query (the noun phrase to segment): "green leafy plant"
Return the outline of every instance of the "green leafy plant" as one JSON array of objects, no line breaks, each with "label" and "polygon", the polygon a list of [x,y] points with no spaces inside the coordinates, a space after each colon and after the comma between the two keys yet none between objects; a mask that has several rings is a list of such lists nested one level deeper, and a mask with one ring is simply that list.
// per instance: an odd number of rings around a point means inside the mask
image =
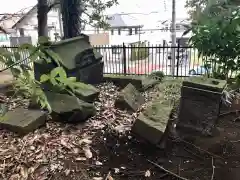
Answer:
[{"label": "green leafy plant", "polygon": [[[193,34],[190,40],[191,44],[198,49],[200,55],[206,58],[203,59],[205,66],[212,67],[212,72],[213,77],[227,80],[232,77],[232,75],[240,70],[240,56],[239,58],[240,50],[240,11],[235,7],[229,6],[231,7],[226,6],[227,10],[223,11],[223,13],[217,13],[218,16],[212,16],[201,14],[197,22],[192,24],[191,30]],[[222,6],[219,7],[215,4],[213,10],[217,10],[217,6],[220,10]]]},{"label": "green leafy plant", "polygon": [[[61,58],[55,53],[49,49],[50,43],[47,38],[41,37],[39,40],[38,45],[34,46],[30,44],[25,44],[13,50],[13,51],[2,48],[0,48],[0,62],[8,66],[12,73],[14,77],[14,81],[13,86],[15,91],[14,96],[19,95],[26,99],[29,99],[35,103],[37,103],[43,109],[47,109],[51,114],[52,110],[51,107],[44,92],[41,85],[46,82],[50,82],[58,91],[66,91],[73,95],[74,95],[76,88],[80,86],[85,88],[86,84],[79,82],[77,82],[75,77],[67,77],[66,71],[63,69]],[[51,70],[49,74],[42,74],[39,82],[35,79],[33,70],[31,66],[25,64],[17,63],[15,62],[22,62],[20,55],[22,51],[28,51],[30,55],[26,60],[30,60],[29,63],[35,62],[39,60],[43,60],[47,63],[51,63],[54,61],[57,67]]]}]

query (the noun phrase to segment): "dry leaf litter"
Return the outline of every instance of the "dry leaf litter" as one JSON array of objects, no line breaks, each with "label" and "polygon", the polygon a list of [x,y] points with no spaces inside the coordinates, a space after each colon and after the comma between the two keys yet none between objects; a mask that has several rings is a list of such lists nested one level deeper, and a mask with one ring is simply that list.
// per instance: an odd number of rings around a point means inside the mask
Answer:
[{"label": "dry leaf litter", "polygon": [[[44,180],[51,179],[52,176],[57,173],[64,173],[68,177],[75,173],[79,173],[83,176],[79,179],[90,179],[86,173],[82,170],[77,168],[67,168],[64,162],[88,162],[89,165],[102,166],[104,162],[99,162],[96,151],[91,146],[94,135],[100,130],[105,131],[106,127],[111,130],[119,134],[122,134],[129,131],[140,110],[136,113],[130,114],[125,111],[118,110],[114,106],[114,101],[118,93],[118,88],[111,83],[104,83],[99,85],[100,93],[99,98],[101,102],[94,102],[97,109],[97,114],[86,122],[86,124],[72,125],[58,123],[50,121],[46,123],[46,127],[39,129],[34,132],[24,136],[25,137],[20,137],[13,133],[4,130],[0,130],[0,179],[9,180],[25,180],[29,179],[40,180]],[[143,93],[147,101],[150,101],[156,94],[156,88]],[[11,100],[10,109],[26,103],[18,99]],[[100,173],[96,172],[96,177],[90,178],[95,180],[105,179]],[[148,170],[145,174],[146,177],[151,176]],[[115,168],[115,173],[119,173],[119,169]],[[113,179],[110,175],[107,179]]]}]

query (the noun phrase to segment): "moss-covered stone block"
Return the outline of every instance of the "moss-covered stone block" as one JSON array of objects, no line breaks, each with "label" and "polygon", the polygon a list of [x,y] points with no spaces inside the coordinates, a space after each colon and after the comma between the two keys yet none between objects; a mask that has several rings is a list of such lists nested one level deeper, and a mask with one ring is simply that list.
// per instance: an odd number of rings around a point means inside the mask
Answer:
[{"label": "moss-covered stone block", "polygon": [[98,98],[100,91],[95,87],[89,84],[85,84],[83,87],[79,82],[79,86],[78,83],[76,83],[77,87],[74,92],[76,96],[82,100],[87,102],[90,103],[94,102]]},{"label": "moss-covered stone block", "polygon": [[40,110],[31,110],[23,108],[17,108],[12,111],[8,111],[4,116],[0,118],[0,126],[1,128],[5,128],[9,130],[17,133],[23,135],[33,131],[42,126],[45,124],[47,117],[47,113]]},{"label": "moss-covered stone block", "polygon": [[146,77],[142,78],[142,82],[143,90],[146,90],[153,87],[162,81],[159,79],[154,78],[150,76],[148,77]]},{"label": "moss-covered stone block", "polygon": [[185,86],[195,88],[203,89],[211,91],[220,92],[222,92],[223,88],[226,86],[227,82],[224,80],[215,79],[211,78],[201,77],[190,77],[183,81],[183,86]]},{"label": "moss-covered stone block", "polygon": [[181,131],[189,134],[194,133],[201,135],[211,135],[216,125],[218,118],[220,110],[220,105],[223,89],[226,85],[226,81],[216,79],[200,77],[194,77],[190,78],[183,82],[183,85],[181,89],[180,111],[179,116],[179,122],[176,127]]},{"label": "moss-covered stone block", "polygon": [[172,111],[172,105],[167,101],[162,100],[164,99],[159,99],[155,101],[154,101],[148,108],[139,115],[132,128],[133,133],[138,135],[151,143],[156,144],[160,143],[163,137],[163,136],[167,129],[169,119],[170,119]]},{"label": "moss-covered stone block", "polygon": [[[49,48],[60,57],[61,64],[64,68],[67,73],[68,77],[76,77],[77,80],[89,84],[97,84],[101,82],[103,77],[103,68],[102,55],[98,52],[94,50],[89,41],[89,37],[85,35],[81,35],[81,36],[68,39],[64,40],[54,43]],[[49,52],[50,57],[56,59],[50,63],[47,63],[45,60],[41,59],[34,63],[34,69],[35,77],[38,81],[42,74],[50,74],[51,70],[57,67],[55,61],[60,59],[55,57],[57,55],[52,55]],[[44,86],[45,89],[49,89],[47,83],[45,83]]]},{"label": "moss-covered stone block", "polygon": [[116,100],[115,101],[115,107],[119,108],[120,109],[133,111],[137,111],[140,106],[144,103],[144,98],[140,93],[132,84],[128,84],[125,88],[121,90]]},{"label": "moss-covered stone block", "polygon": [[124,75],[104,75],[104,81],[111,82],[117,86],[121,88],[125,88],[130,82],[137,90],[142,90],[143,88],[142,80],[142,76],[138,76]]},{"label": "moss-covered stone block", "polygon": [[46,92],[46,95],[49,103],[52,109],[53,115],[55,118],[55,120],[72,123],[78,123],[86,121],[89,118],[95,115],[96,114],[96,110],[93,104],[88,103],[83,101],[79,99],[75,96],[71,96],[69,95],[56,93],[50,92]]}]

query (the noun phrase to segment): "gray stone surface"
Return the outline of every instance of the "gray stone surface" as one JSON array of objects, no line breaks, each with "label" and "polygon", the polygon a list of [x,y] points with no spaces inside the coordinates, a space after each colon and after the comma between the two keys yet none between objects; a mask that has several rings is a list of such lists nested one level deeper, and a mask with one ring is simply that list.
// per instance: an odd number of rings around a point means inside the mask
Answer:
[{"label": "gray stone surface", "polygon": [[18,108],[11,111],[7,112],[4,116],[0,118],[0,127],[5,128],[11,131],[21,134],[26,134],[35,130],[41,126],[45,124],[47,118],[47,114],[45,112],[38,110],[30,110],[22,108]]},{"label": "gray stone surface", "polygon": [[94,105],[83,101],[78,98],[77,97],[64,94],[55,93],[49,92],[47,92],[46,95],[48,99],[50,105],[54,114],[54,115],[58,116],[55,118],[60,118],[55,120],[70,122],[82,122],[86,121],[89,117],[94,116],[96,112]]},{"label": "gray stone surface", "polygon": [[[211,135],[217,123],[218,118],[220,110],[220,104],[222,95],[222,91],[226,81],[222,81],[217,85],[211,83],[216,79],[204,79],[194,78],[183,82],[183,85],[181,89],[180,110],[179,117],[179,121],[177,125],[178,130],[190,134],[196,133],[195,134],[207,136]],[[196,79],[196,82],[192,81]]]},{"label": "gray stone surface", "polygon": [[84,86],[79,85],[76,89],[75,91],[75,95],[82,100],[87,102],[91,103],[98,98],[98,96],[100,92],[98,89],[93,86],[89,84],[88,85],[86,84],[82,85]]},{"label": "gray stone surface", "polygon": [[79,72],[79,78],[78,80],[85,83],[90,84],[98,84],[102,82],[103,82],[103,68],[104,64],[103,61],[100,61],[96,63],[80,69]]},{"label": "gray stone surface", "polygon": [[119,108],[120,109],[133,111],[137,111],[140,106],[144,103],[144,98],[140,93],[132,84],[128,84],[125,88],[121,90],[115,102],[115,107]]},{"label": "gray stone surface", "polygon": [[166,102],[159,99],[154,102],[144,111],[139,115],[132,128],[132,132],[140,136],[150,142],[154,144],[159,144],[167,128],[168,122],[171,114],[172,108],[173,107]]},{"label": "gray stone surface", "polygon": [[159,79],[154,78],[150,76],[148,77],[146,77],[142,79],[143,90],[146,90],[153,87],[162,81]]},{"label": "gray stone surface", "polygon": [[121,88],[124,88],[130,83],[138,90],[140,91],[143,90],[142,77],[137,75],[133,76],[135,75],[114,75],[104,74],[104,81],[111,82],[115,84],[117,86]]}]

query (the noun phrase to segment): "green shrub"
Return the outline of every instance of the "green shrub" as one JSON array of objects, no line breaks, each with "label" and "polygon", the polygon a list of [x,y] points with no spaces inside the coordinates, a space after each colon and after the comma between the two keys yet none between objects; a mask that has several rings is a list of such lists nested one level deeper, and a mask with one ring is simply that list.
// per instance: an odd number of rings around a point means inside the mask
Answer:
[{"label": "green shrub", "polygon": [[131,55],[130,60],[133,61],[146,59],[149,55],[149,49],[146,44],[145,42],[140,42],[132,44],[131,51]]}]

